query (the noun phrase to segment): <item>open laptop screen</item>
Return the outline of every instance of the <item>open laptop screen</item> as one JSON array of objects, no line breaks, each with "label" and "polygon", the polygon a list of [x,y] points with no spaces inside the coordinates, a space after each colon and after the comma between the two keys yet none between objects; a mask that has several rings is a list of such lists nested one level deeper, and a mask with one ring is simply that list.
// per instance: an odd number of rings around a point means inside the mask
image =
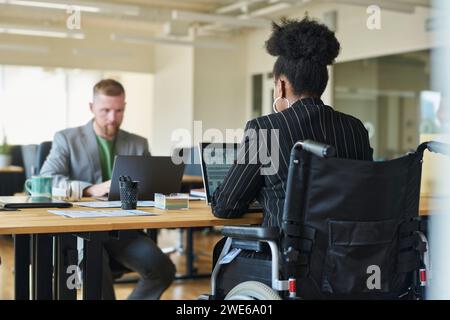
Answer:
[{"label": "open laptop screen", "polygon": [[202,168],[202,172],[208,205],[211,203],[212,196],[217,187],[222,183],[232,165],[236,162],[237,156],[238,143],[201,143],[199,148]]},{"label": "open laptop screen", "polygon": [[111,182],[111,186],[108,198],[109,201],[113,201],[120,200],[119,180],[121,175],[130,176],[132,180],[139,181],[138,192],[138,200],[154,200],[154,193],[160,193],[167,194],[180,192],[180,190],[184,168],[184,163],[176,164],[173,162],[171,157],[165,156],[147,156],[125,155],[116,155],[113,168],[113,172]]}]

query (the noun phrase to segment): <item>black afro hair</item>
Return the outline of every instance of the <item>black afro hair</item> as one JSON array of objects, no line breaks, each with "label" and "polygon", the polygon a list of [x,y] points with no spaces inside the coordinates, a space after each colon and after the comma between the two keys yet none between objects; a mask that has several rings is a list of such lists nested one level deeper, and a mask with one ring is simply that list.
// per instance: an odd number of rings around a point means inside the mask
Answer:
[{"label": "black afro hair", "polygon": [[333,32],[329,30],[326,26],[308,18],[299,21],[298,20],[282,19],[280,24],[273,22],[273,31],[270,37],[266,42],[266,48],[268,53],[273,56],[280,56],[292,61],[299,61],[299,60],[316,63],[322,65],[328,65],[332,64],[339,53],[340,49],[340,45]]}]

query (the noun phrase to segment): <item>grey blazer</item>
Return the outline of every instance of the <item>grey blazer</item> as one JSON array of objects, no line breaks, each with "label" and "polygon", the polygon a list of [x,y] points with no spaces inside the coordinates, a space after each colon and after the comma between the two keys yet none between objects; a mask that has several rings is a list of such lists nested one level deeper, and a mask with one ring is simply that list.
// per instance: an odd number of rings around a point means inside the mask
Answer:
[{"label": "grey blazer", "polygon": [[[99,155],[98,145],[96,139],[96,135],[93,128],[93,119],[86,124],[86,125],[74,128],[65,129],[56,133],[53,140],[51,150],[40,172],[41,175],[61,176],[66,177],[70,180],[79,180],[83,189],[93,184],[102,183],[102,173]],[[150,155],[147,139],[140,136],[119,130],[116,139],[116,155]]]}]

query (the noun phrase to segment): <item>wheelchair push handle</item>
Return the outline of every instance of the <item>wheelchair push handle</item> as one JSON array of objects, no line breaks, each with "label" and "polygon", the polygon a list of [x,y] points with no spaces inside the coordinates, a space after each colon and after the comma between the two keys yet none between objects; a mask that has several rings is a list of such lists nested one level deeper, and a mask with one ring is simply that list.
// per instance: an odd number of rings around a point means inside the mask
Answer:
[{"label": "wheelchair push handle", "polygon": [[431,152],[440,154],[448,156],[450,156],[450,145],[445,143],[434,141],[428,141],[430,142],[425,142],[418,146],[418,152],[422,152],[426,149],[427,149]]},{"label": "wheelchair push handle", "polygon": [[294,149],[302,149],[311,153],[319,157],[324,158],[334,157],[335,155],[335,148],[329,145],[322,143],[310,140],[303,140],[305,141],[301,141],[297,142],[294,146]]}]

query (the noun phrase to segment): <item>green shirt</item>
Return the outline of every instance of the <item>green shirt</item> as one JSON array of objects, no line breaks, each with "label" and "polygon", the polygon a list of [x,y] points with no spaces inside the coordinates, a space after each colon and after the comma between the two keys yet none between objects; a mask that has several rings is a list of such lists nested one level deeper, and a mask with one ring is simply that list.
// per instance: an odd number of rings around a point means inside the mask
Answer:
[{"label": "green shirt", "polygon": [[103,181],[110,180],[112,175],[112,170],[115,153],[115,140],[107,140],[97,135],[96,137],[98,145],[100,161],[102,171],[102,175]]}]

